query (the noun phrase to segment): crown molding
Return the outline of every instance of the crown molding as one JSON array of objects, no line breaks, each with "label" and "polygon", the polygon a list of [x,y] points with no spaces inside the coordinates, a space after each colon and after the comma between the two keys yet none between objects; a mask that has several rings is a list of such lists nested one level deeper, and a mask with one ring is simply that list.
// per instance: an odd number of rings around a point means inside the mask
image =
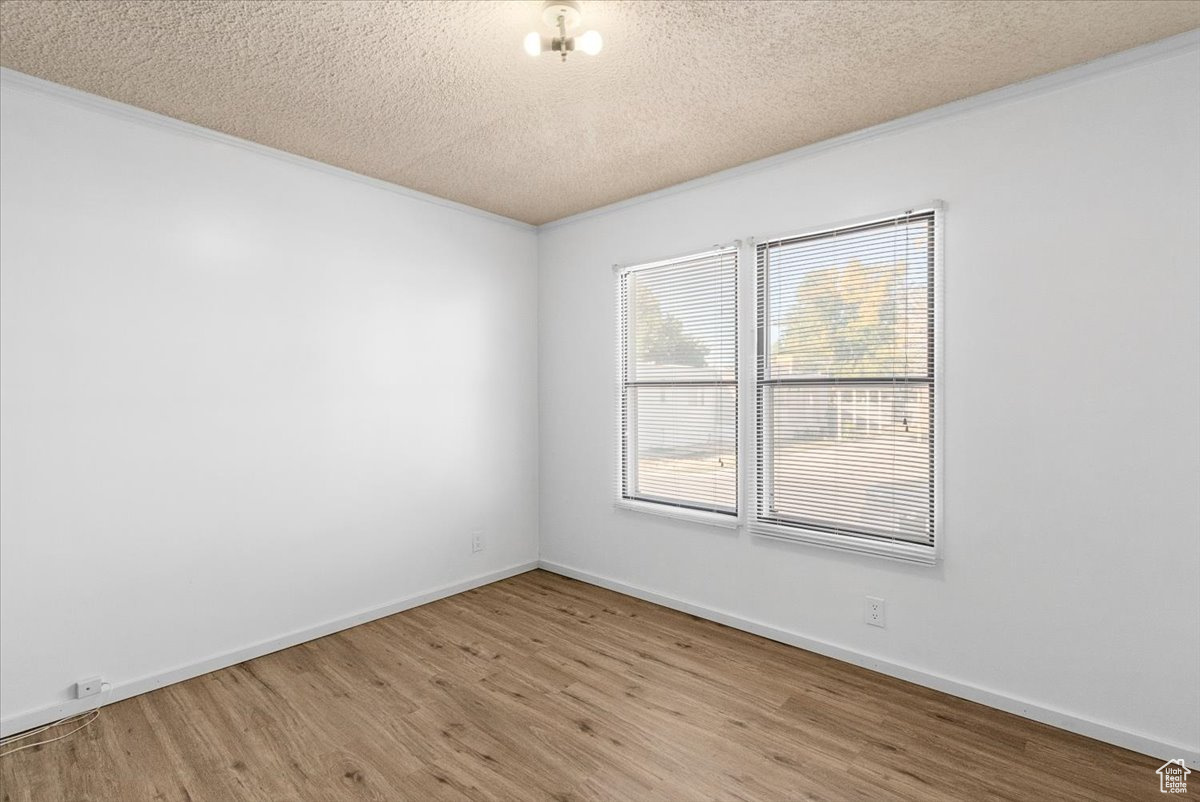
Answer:
[{"label": "crown molding", "polygon": [[1051,92],[1125,70],[1200,49],[1200,28],[1069,67],[858,130],[647,193],[544,223],[537,227],[539,232],[549,230],[620,211],[644,203],[766,170],[833,150],[949,118]]},{"label": "crown molding", "polygon": [[1134,48],[872,126],[610,204],[535,226],[507,217],[257,143],[12,70],[0,66],[0,85],[41,94],[122,119],[160,127],[178,133],[225,144],[411,198],[529,231],[541,232],[626,209],[637,205],[772,168],[840,148],[929,123],[1042,94],[1185,53],[1200,50],[1200,28]]},{"label": "crown molding", "polygon": [[93,111],[133,122],[164,129],[174,133],[220,143],[386,191],[411,199],[462,212],[523,230],[533,232],[537,228],[527,223],[362,174],[326,163],[257,143],[144,109],[6,68],[0,66],[0,86],[42,95]]}]

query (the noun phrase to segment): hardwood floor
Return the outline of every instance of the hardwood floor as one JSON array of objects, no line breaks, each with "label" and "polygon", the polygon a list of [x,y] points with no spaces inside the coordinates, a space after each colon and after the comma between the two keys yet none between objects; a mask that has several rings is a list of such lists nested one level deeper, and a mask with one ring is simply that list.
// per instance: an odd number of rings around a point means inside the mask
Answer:
[{"label": "hardwood floor", "polygon": [[109,706],[92,726],[62,742],[0,758],[2,800],[471,800],[761,800],[1160,799],[1156,770],[1160,761],[559,576],[535,571]]}]

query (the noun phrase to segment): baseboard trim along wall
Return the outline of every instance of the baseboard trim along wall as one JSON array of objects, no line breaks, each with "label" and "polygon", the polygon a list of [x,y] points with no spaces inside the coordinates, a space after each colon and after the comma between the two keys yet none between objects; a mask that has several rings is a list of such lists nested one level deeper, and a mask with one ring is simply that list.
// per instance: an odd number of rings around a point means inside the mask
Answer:
[{"label": "baseboard trim along wall", "polygon": [[[1200,764],[1200,750],[1112,726],[903,664],[849,649],[728,613],[549,561],[543,560],[518,564],[401,599],[382,606],[326,622],[193,663],[115,685],[103,694],[103,706],[347,629],[538,568],[806,650],[1081,735],[1166,760],[1180,758]],[[73,700],[14,715],[0,721],[0,738],[89,710],[97,704],[92,698]]]},{"label": "baseboard trim along wall", "polygon": [[829,657],[1035,721],[1165,760],[1182,758],[1189,762],[1200,763],[1200,749],[1166,741],[1140,733],[1122,729],[903,664],[856,651],[721,611],[542,559],[538,566],[544,570],[656,604]]},{"label": "baseboard trim along wall", "polygon": [[[200,661],[136,679],[117,683],[102,693],[101,706],[122,700],[294,646],[400,612],[529,571],[539,567],[535,560],[473,577],[414,595],[374,608],[322,623]],[[95,697],[80,700],[73,700],[13,715],[0,721],[0,737],[5,737],[97,707]]]}]

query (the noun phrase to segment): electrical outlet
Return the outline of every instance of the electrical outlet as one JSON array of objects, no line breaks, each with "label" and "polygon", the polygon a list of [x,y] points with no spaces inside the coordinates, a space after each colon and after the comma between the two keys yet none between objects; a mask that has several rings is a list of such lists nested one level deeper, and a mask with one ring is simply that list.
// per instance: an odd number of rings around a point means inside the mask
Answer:
[{"label": "electrical outlet", "polygon": [[101,677],[94,677],[78,681],[75,685],[75,694],[76,698],[83,698],[93,696],[99,694],[102,689],[103,681]]},{"label": "electrical outlet", "polygon": [[472,532],[472,552],[475,553],[481,552],[484,548],[484,534],[482,530],[477,530]]},{"label": "electrical outlet", "polygon": [[883,628],[886,626],[885,615],[885,600],[881,598],[868,596],[865,599],[865,606],[864,619],[866,624]]}]

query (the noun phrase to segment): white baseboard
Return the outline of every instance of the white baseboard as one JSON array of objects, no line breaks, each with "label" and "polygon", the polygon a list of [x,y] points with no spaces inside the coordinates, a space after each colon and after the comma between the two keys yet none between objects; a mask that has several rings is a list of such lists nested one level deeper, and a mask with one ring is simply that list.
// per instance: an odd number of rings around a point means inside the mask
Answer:
[{"label": "white baseboard", "polygon": [[1167,741],[1141,733],[1123,729],[927,671],[905,664],[853,650],[721,611],[542,559],[538,566],[547,571],[578,580],[803,649],[1055,727],[1165,760],[1183,758],[1190,763],[1200,763],[1200,749]]},{"label": "white baseboard", "polygon": [[[1200,764],[1200,750],[1116,727],[883,658],[873,656],[731,614],[546,560],[515,565],[448,585],[367,610],[163,672],[115,684],[104,696],[103,704],[109,704],[296,645],[538,568],[667,607],[946,693],[1039,722],[1165,760],[1180,758]],[[91,709],[96,703],[92,698],[67,701],[0,719],[0,738]]]},{"label": "white baseboard", "polygon": [[[475,588],[535,569],[539,563],[533,561],[515,565],[440,587],[377,607],[296,631],[193,663],[136,679],[116,683],[102,694],[102,704],[106,705],[293,646]],[[70,700],[0,719],[0,737],[5,737],[97,707],[97,699],[90,697],[82,700]]]}]

